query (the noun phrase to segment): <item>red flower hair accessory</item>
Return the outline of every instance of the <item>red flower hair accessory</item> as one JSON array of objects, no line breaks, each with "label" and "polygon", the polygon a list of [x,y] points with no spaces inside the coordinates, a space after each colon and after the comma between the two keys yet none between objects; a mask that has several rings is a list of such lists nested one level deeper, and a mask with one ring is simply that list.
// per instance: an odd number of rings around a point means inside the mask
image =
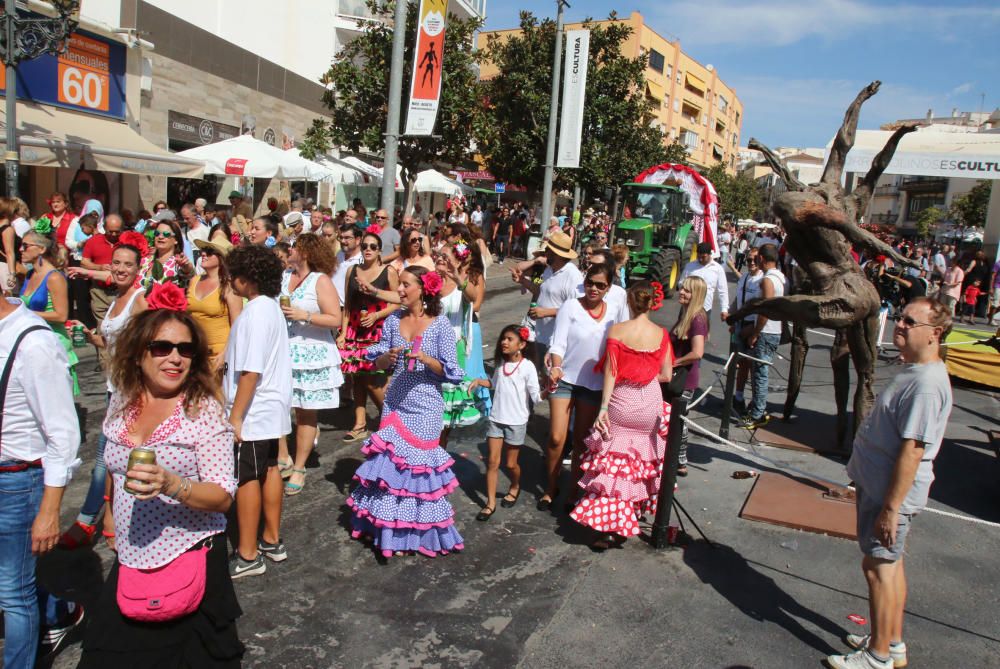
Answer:
[{"label": "red flower hair accessory", "polygon": [[142,258],[147,257],[150,253],[149,245],[145,235],[134,231],[125,231],[119,237],[119,242],[112,248],[116,249],[123,245],[127,245],[137,248],[140,252]]},{"label": "red flower hair accessory", "polygon": [[459,239],[453,246],[454,253],[457,259],[463,262],[471,255],[471,250],[465,240]]},{"label": "red flower hair accessory", "polygon": [[527,327],[521,326],[518,331],[518,334],[521,339],[526,342],[530,341],[530,332]]},{"label": "red flower hair accessory", "polygon": [[443,286],[443,281],[440,275],[435,271],[431,271],[424,274],[420,277],[424,294],[432,297],[440,294]]},{"label": "red flower hair accessory", "polygon": [[369,234],[378,235],[382,232],[382,228],[377,224],[372,223],[365,230],[365,234]]},{"label": "red flower hair accessory", "polygon": [[653,290],[653,297],[650,308],[653,312],[659,310],[662,306],[664,299],[664,293],[662,285],[661,283],[655,281],[650,283]]},{"label": "red flower hair accessory", "polygon": [[149,309],[165,309],[171,311],[187,311],[188,303],[184,290],[174,283],[168,282],[162,283],[154,284],[146,298],[147,304]]}]

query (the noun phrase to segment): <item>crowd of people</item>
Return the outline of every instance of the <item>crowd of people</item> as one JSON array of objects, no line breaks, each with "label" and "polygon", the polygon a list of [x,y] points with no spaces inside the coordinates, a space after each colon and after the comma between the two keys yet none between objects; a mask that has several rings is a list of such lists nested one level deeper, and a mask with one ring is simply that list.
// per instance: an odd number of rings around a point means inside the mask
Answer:
[{"label": "crowd of people", "polygon": [[[794,263],[773,231],[749,238],[723,227],[719,260],[711,244],[702,244],[679,280],[677,321],[663,329],[649,318],[664,302],[664,286],[645,280],[625,282],[626,253],[611,247],[607,215],[577,209],[552,218],[534,254],[525,245],[534,214],[522,206],[467,213],[458,202],[436,220],[355,206],[335,215],[299,200],[256,217],[235,190],[227,214],[198,199],[174,212],[164,203],[138,215],[106,213],[95,199],[74,215],[59,192],[49,198],[51,211],[33,221],[22,201],[0,198],[2,257],[0,323],[9,366],[24,338],[17,364],[41,365],[50,411],[30,413],[42,390],[31,374],[17,375],[19,408],[7,406],[0,471],[31,478],[14,523],[26,538],[19,558],[0,565],[4,585],[16,578],[32,584],[3,595],[6,621],[5,667],[31,667],[38,639],[52,647],[83,617],[83,608],[40,592],[37,608],[32,553],[90,545],[100,536],[117,555],[85,635],[81,667],[159,665],[238,666],[243,650],[236,631],[239,608],[232,580],[263,574],[292,552],[281,536],[282,507],[306,487],[306,464],[318,440],[318,412],[353,403],[353,423],[340,438],[365,454],[348,499],[352,537],[367,542],[381,558],[417,553],[433,557],[463,550],[465,543],[448,496],[459,485],[447,447],[452,430],[485,422],[487,439],[486,502],[475,517],[482,522],[517,503],[522,490],[518,458],[535,405],[547,401],[550,418],[540,512],[560,507],[589,532],[592,550],[606,551],[639,534],[640,518],[653,513],[663,470],[671,398],[693,396],[714,316],[724,324],[731,309],[727,269],[739,276],[734,307],[794,289]],[[97,440],[88,494],[71,529],[58,534],[58,505],[81,443],[72,399],[79,391],[76,351],[88,343],[98,348],[107,375],[107,410]],[[780,340],[782,324],[757,315],[730,328],[754,362],[740,373],[737,395],[751,429],[767,423],[768,368]],[[485,369],[480,318],[486,298],[486,267],[512,254],[527,258],[511,267],[512,279],[531,300],[523,320],[500,329],[491,374]],[[984,264],[977,255],[956,279],[946,252],[928,254],[913,250],[930,264],[908,278],[934,277],[942,255],[942,293]],[[33,430],[24,452],[8,451],[9,436]],[[569,459],[569,489],[560,492],[565,457]],[[687,474],[685,434],[677,475]],[[946,332],[944,313],[933,321],[939,338]],[[742,388],[752,376],[752,402],[745,404]],[[499,494],[501,463],[510,484]],[[379,420],[369,422],[369,400]],[[908,305],[925,304],[913,293]],[[44,329],[50,336],[23,336]]]}]

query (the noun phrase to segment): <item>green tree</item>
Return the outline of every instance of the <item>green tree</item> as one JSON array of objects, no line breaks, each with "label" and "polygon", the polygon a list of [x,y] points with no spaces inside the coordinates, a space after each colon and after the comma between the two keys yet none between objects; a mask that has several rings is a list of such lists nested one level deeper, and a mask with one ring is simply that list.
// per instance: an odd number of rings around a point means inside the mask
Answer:
[{"label": "green tree", "polygon": [[[623,56],[621,48],[632,30],[612,13],[609,24],[599,24],[587,19],[583,25],[591,31],[583,127],[580,169],[556,169],[555,182],[562,189],[579,183],[589,193],[598,194],[627,182],[648,167],[666,161],[668,156],[662,131],[653,125],[653,107],[645,92],[646,55],[631,59]],[[520,13],[520,34],[491,36],[481,57],[498,68],[498,75],[481,83],[481,111],[476,128],[477,146],[491,172],[500,180],[539,189],[543,183],[556,23],[549,19],[538,20],[530,11]],[[687,154],[674,148],[672,155],[682,160]]]},{"label": "green tree", "polygon": [[719,215],[734,219],[747,218],[755,218],[763,208],[764,204],[763,194],[757,184],[750,176],[745,174],[731,175],[727,173],[724,165],[720,163],[702,172],[703,176],[711,182],[715,188],[719,199]]},{"label": "green tree", "polygon": [[993,182],[988,180],[981,180],[966,194],[954,199],[949,211],[951,217],[959,224],[965,227],[985,227],[988,206]]},{"label": "green tree", "polygon": [[915,223],[915,227],[918,237],[923,238],[928,237],[933,227],[937,225],[944,217],[946,213],[943,209],[933,206],[921,211]]},{"label": "green tree", "polygon": [[[323,98],[324,105],[330,110],[330,119],[315,119],[299,148],[304,157],[314,157],[334,146],[343,146],[354,152],[364,149],[377,153],[384,151],[387,116],[394,2],[383,0],[368,0],[367,4],[374,14],[387,20],[360,22],[361,34],[343,48],[322,80],[328,89]],[[476,67],[479,61],[478,54],[473,47],[473,35],[483,25],[479,18],[462,19],[449,13],[442,66],[443,84],[434,137],[400,136],[398,157],[408,193],[417,173],[423,166],[438,163],[453,165],[461,164],[471,159],[473,122],[478,104]],[[405,104],[413,63],[418,4],[410,1],[407,16],[403,89]]]}]

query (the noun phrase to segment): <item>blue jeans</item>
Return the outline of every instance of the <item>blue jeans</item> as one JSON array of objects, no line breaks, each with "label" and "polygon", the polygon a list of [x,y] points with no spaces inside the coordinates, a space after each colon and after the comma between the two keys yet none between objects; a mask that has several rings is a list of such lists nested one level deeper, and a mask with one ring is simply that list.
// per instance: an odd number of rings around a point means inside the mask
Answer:
[{"label": "blue jeans", "polygon": [[[752,361],[752,382],[753,396],[749,414],[755,420],[763,417],[766,412],[770,365]],[[757,341],[750,354],[754,357],[768,362],[772,361],[780,341],[780,334],[761,333],[758,337]]]},{"label": "blue jeans", "polygon": [[85,500],[77,517],[77,521],[86,525],[94,525],[103,507],[106,484],[107,471],[104,459],[104,452],[107,441],[102,429],[98,437],[95,461],[91,480]]},{"label": "blue jeans", "polygon": [[[0,607],[3,611],[5,635],[3,656],[5,669],[30,669],[34,666],[39,640],[39,626],[43,615],[47,625],[56,625],[66,609],[65,603],[51,596],[36,584],[35,573],[36,559],[31,550],[31,528],[39,510],[44,488],[42,468],[32,468],[18,472],[0,472]],[[6,461],[0,464],[7,465],[14,463]]]}]

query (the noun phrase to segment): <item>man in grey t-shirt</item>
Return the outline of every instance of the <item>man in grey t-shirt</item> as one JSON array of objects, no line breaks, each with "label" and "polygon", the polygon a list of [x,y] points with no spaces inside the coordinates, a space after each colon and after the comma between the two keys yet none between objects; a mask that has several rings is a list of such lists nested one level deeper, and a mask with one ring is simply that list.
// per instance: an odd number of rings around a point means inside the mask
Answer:
[{"label": "man in grey t-shirt", "polygon": [[903,561],[905,542],[912,518],[925,507],[933,477],[933,461],[939,451],[952,407],[952,393],[946,367],[940,356],[940,345],[951,328],[951,317],[946,307],[934,299],[919,296],[907,304],[895,326],[893,340],[907,366],[878,397],[874,407],[858,431],[847,471],[855,483],[857,494],[857,535],[864,556],[862,567],[869,589],[872,628],[870,635],[848,635],[846,643],[858,650],[853,654],[828,656],[828,664],[836,669],[889,669],[906,663],[906,647],[901,638],[906,591]]}]

